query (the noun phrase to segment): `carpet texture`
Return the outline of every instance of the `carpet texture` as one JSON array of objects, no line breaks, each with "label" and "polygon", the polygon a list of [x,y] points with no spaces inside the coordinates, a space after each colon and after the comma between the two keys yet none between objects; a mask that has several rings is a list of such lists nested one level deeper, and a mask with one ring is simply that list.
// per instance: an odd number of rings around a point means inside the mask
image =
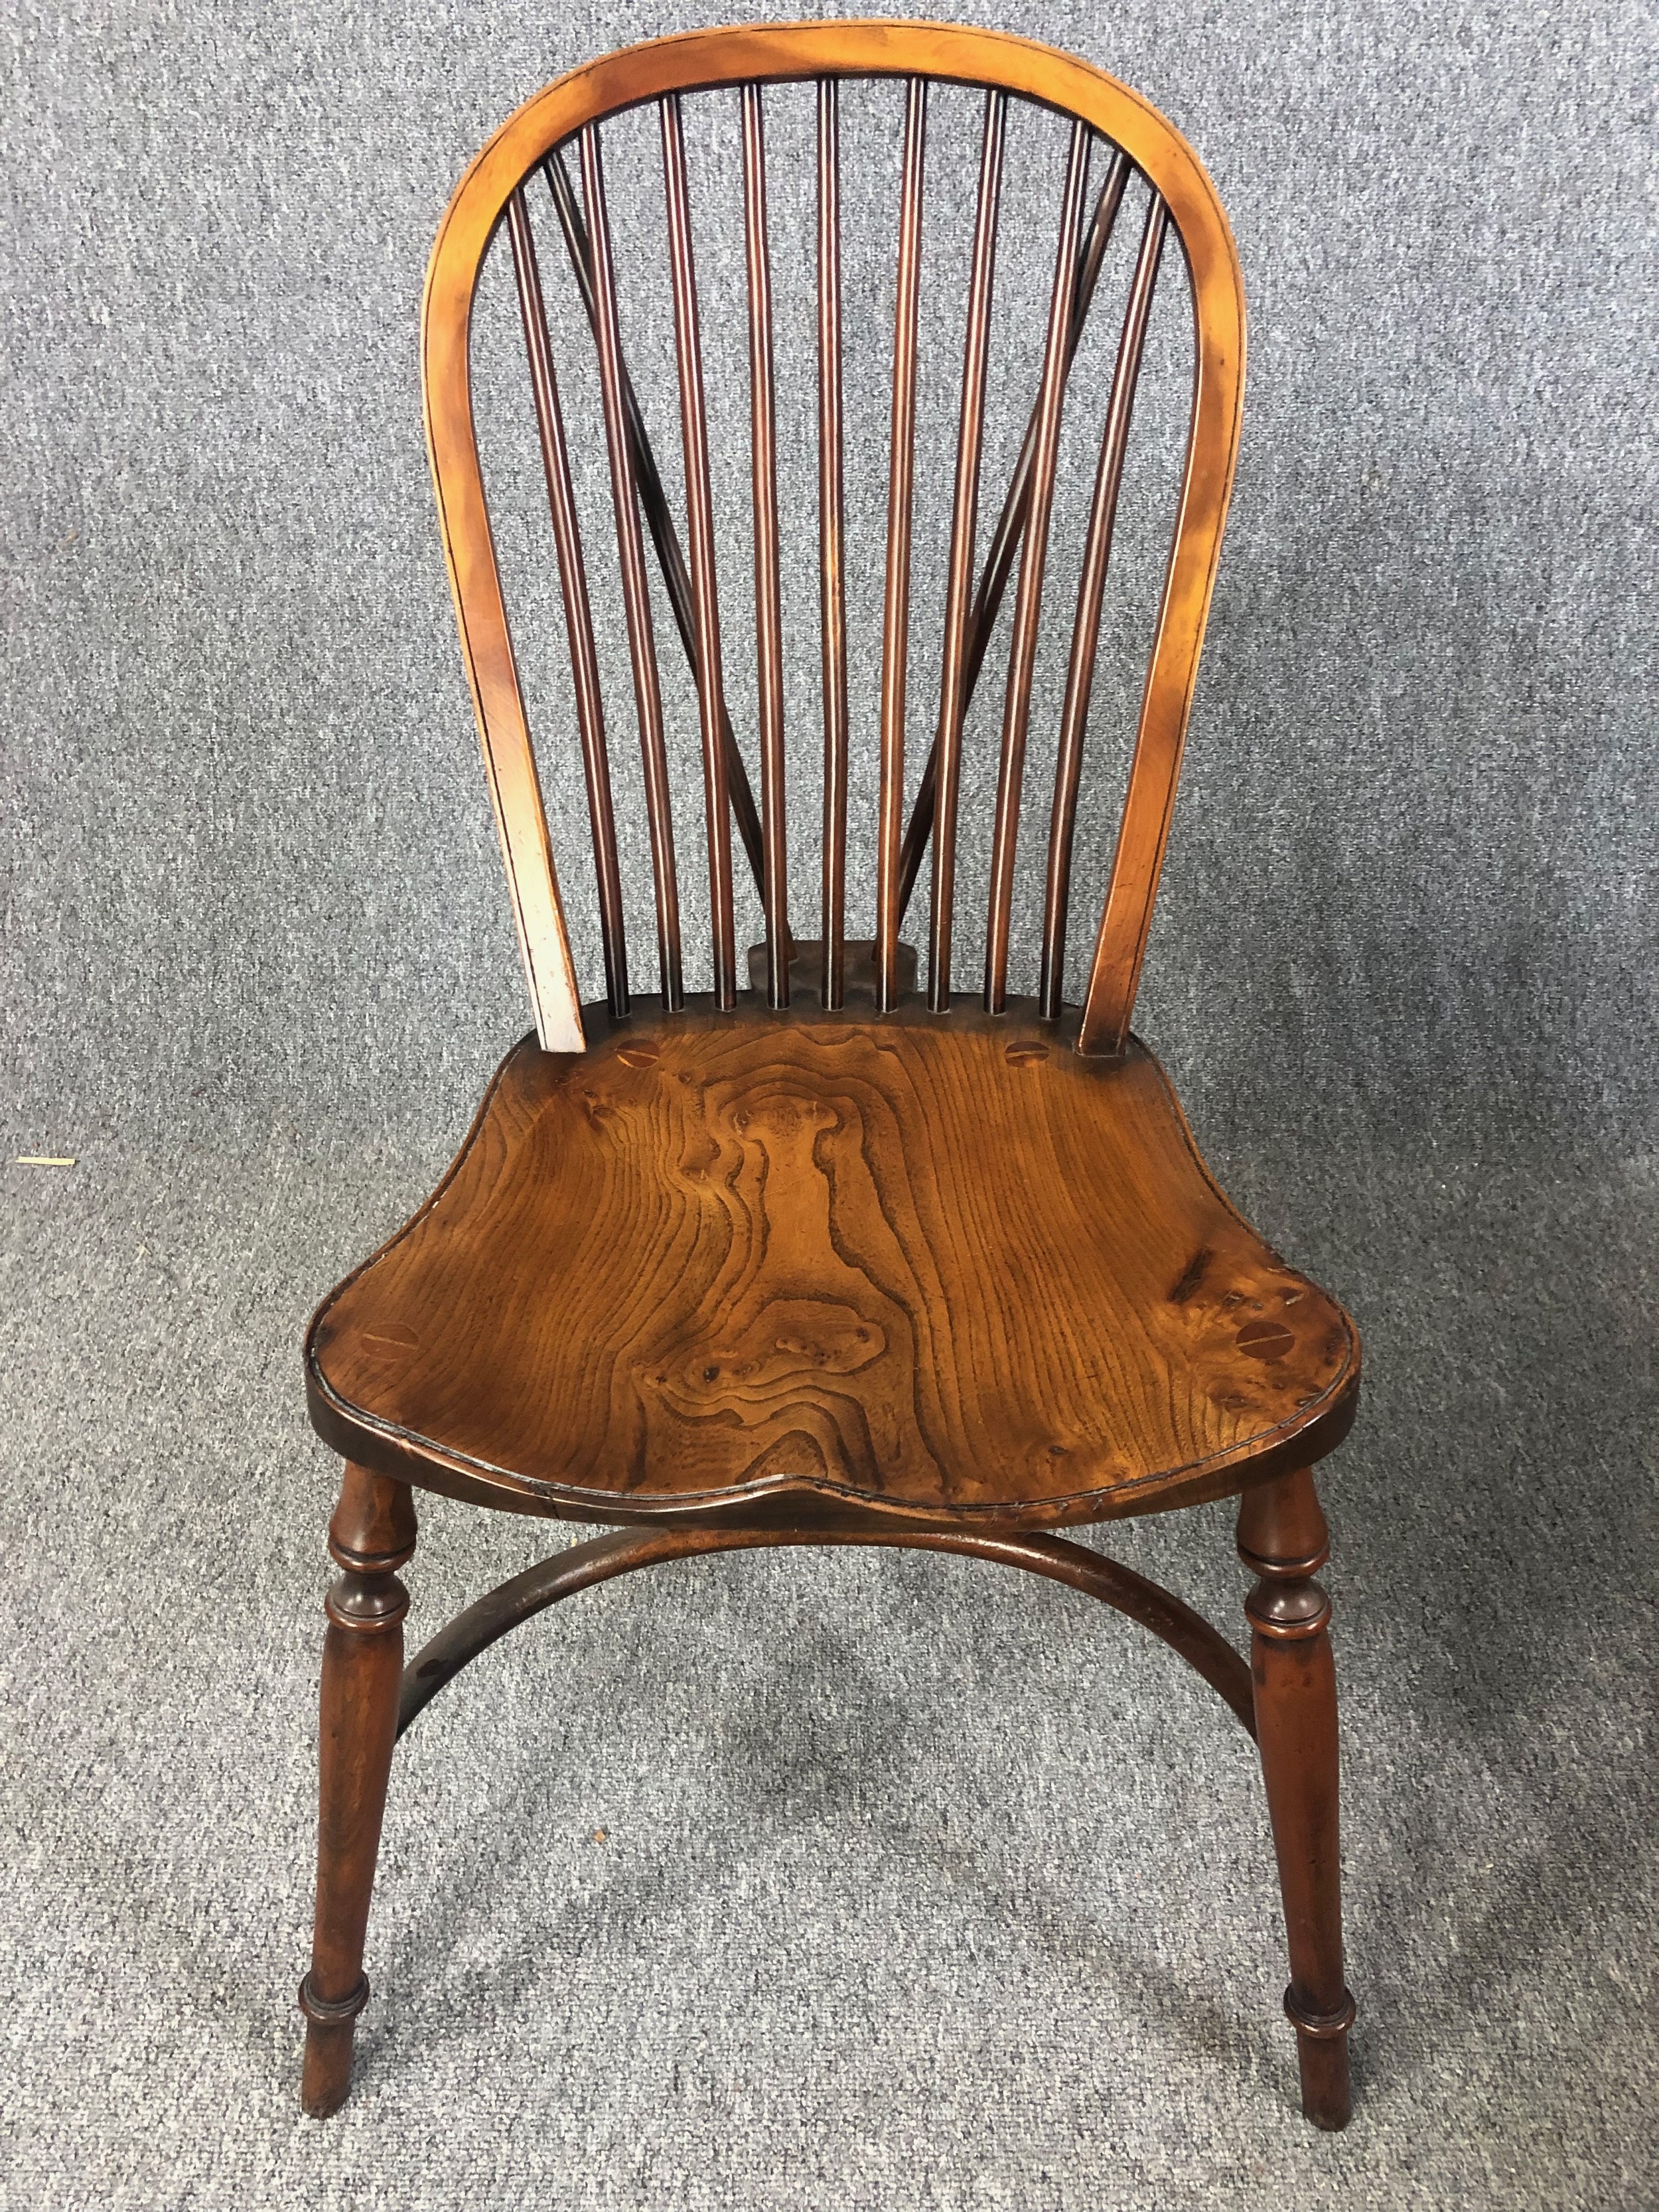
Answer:
[{"label": "carpet texture", "polygon": [[[1650,2207],[1656,2200],[1653,14],[1638,1],[974,7],[960,12],[1073,48],[1146,91],[1193,139],[1227,206],[1251,313],[1245,444],[1139,1027],[1165,1059],[1223,1187],[1354,1314],[1366,1341],[1367,1398],[1331,1471],[1357,2112],[1337,2140],[1306,2129],[1295,2075],[1267,1821],[1250,1747],[1221,1706],[1161,1648],[1080,1598],[969,1562],[872,1553],[730,1557],[586,1594],[482,1659],[423,1716],[398,1755],[368,1957],[374,1996],[348,2110],[325,2127],[299,2117],[294,2002],[309,1936],[324,1528],[336,1474],[303,1417],[298,1346],[320,1292],[402,1218],[439,1172],[526,1011],[433,518],[421,435],[416,311],[429,240],[449,189],[487,132],[558,70],[632,37],[786,10],[604,6],[114,6],[20,0],[3,38],[4,1155],[74,1155],[73,1168],[5,1166],[0,1304],[0,2206]],[[867,926],[896,103],[848,95],[856,925]],[[597,987],[579,780],[533,448],[500,270],[477,324],[497,522],[584,983]],[[770,108],[793,861],[814,880],[815,532],[799,96]],[[1073,945],[1104,877],[1184,368],[1180,316],[1160,308],[1139,410],[1080,827]],[[911,775],[927,742],[970,213],[972,103],[934,104],[918,479]],[[1018,438],[1051,262],[1056,164],[1034,131],[1016,137],[988,487]],[[650,258],[656,158],[644,119],[611,139],[618,255],[640,393],[678,502],[672,370]],[[639,981],[650,988],[649,883],[590,385],[572,368]],[[410,1571],[416,1638],[564,1536],[432,1501]],[[729,682],[753,759],[740,330],[711,306]],[[1224,1507],[1112,1532],[1110,1547],[1229,1626],[1242,1604]],[[702,951],[695,717],[659,605],[692,981]],[[734,118],[699,144],[699,250],[712,301],[737,271]],[[970,730],[963,915],[981,898],[1000,679]],[[1067,417],[1056,557],[1074,556],[1091,437]],[[1040,820],[1064,654],[1040,662],[1030,799]],[[1134,222],[1080,367],[1100,392]],[[1022,850],[1016,982],[1032,970],[1038,838]]]},{"label": "carpet texture", "polygon": [[[1654,2199],[1654,1875],[1651,1254],[1659,1199],[1651,1170],[1611,1182],[1529,1157],[1362,1162],[1359,1188],[1313,1163],[1233,1178],[1264,1224],[1364,1316],[1371,1382],[1364,1419],[1327,1481],[1345,1741],[1346,1904],[1358,2110],[1346,2136],[1321,2138],[1298,2116],[1271,1849],[1252,1747],[1222,1705],[1162,1647],[1073,1595],[987,1565],[896,1554],[771,1554],[674,1567],[586,1593],[487,1654],[415,1724],[395,1763],[353,2100],[321,2126],[298,2115],[296,1983],[308,1945],[318,1660],[332,1466],[303,1422],[296,1348],[306,1298],[397,1220],[420,1188],[410,1164],[277,1137],[250,1158],[100,1148],[55,1179],[10,1169],[3,1383],[5,2018],[0,2199],[9,2206],[356,2205],[1249,2207],[1275,2200],[1408,2207],[1644,2207]],[[469,1599],[566,1537],[430,1500],[412,1567],[411,1646]],[[1224,1506],[1105,1532],[1118,1553],[1237,1631],[1244,1583]]]}]

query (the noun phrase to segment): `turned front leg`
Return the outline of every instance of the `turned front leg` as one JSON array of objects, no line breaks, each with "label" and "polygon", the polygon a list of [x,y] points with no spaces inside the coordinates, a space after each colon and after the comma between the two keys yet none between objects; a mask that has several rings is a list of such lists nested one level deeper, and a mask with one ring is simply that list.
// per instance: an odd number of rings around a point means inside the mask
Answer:
[{"label": "turned front leg", "polygon": [[1297,2037],[1304,2113],[1322,2129],[1343,2128],[1351,2114],[1347,2044],[1356,2006],[1344,1983],[1340,1899],[1337,1711],[1334,1674],[1328,1634],[1331,1602],[1315,1576],[1329,1557],[1328,1533],[1310,1474],[1302,1469],[1248,1491],[1241,1500],[1237,1529],[1239,1557],[1259,1577],[1245,1604],[1251,1627],[1255,1711],[1287,1929],[1291,1977],[1285,2003]]},{"label": "turned front leg", "polygon": [[328,1593],[321,1689],[319,1827],[315,1923],[311,1969],[301,1984],[300,2004],[307,2021],[301,2100],[306,2113],[323,2118],[343,2103],[349,2084],[355,2022],[370,1992],[362,1968],[364,1943],[397,1723],[403,1660],[403,1622],[410,1595],[395,1571],[412,1556],[416,1520],[409,1486],[348,1463],[339,1503],[329,1528],[329,1549],[342,1571]]}]

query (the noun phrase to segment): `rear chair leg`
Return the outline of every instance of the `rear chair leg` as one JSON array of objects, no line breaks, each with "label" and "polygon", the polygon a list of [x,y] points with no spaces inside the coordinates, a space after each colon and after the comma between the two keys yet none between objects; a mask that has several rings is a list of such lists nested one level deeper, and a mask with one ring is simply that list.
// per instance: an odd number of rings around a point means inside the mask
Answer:
[{"label": "rear chair leg", "polygon": [[348,1462],[341,1495],[329,1531],[329,1550],[343,1571],[328,1593],[321,1686],[319,1827],[314,1938],[311,1968],[300,1986],[300,2004],[307,2021],[301,2096],[304,2112],[319,2119],[336,2112],[349,2093],[356,2018],[370,1994],[362,1969],[363,1948],[397,1722],[403,1659],[403,1622],[410,1596],[396,1571],[413,1555],[416,1520],[410,1487]]},{"label": "rear chair leg", "polygon": [[1304,2113],[1322,2129],[1340,2130],[1351,2117],[1347,2039],[1356,2006],[1344,1983],[1340,1881],[1337,1711],[1334,1674],[1328,1636],[1330,1599],[1314,1577],[1329,1556],[1328,1532],[1310,1474],[1305,1468],[1271,1480],[1243,1493],[1237,1523],[1238,1554],[1259,1578],[1245,1602],[1251,1629],[1255,1711],[1286,1923],[1291,1976],[1285,2006],[1297,2032]]}]

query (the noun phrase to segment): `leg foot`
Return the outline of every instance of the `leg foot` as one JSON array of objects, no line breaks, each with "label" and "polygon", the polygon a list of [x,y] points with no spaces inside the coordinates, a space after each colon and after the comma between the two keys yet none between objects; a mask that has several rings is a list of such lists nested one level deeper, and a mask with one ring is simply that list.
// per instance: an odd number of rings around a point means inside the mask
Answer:
[{"label": "leg foot", "polygon": [[408,1593],[395,1572],[414,1553],[416,1525],[409,1487],[349,1463],[339,1504],[330,1527],[330,1550],[343,1571],[329,1593],[321,1687],[320,1790],[316,1914],[312,1967],[301,1985],[300,2003],[307,2022],[301,2100],[306,2113],[320,2119],[339,2108],[349,2091],[356,2017],[368,1998],[362,1954],[396,1728]]},{"label": "leg foot", "polygon": [[1314,2124],[1330,2131],[1346,2127],[1352,2113],[1347,2038],[1357,2012],[1353,1998],[1344,1990],[1345,2003],[1339,2012],[1330,2016],[1309,2015],[1298,2011],[1291,1990],[1286,1990],[1285,2009],[1297,2032],[1303,2112]]},{"label": "leg foot", "polygon": [[1252,1632],[1252,1673],[1259,1741],[1285,1910],[1291,1975],[1285,2005],[1297,2033],[1304,2115],[1316,2124],[1329,2130],[1345,2127],[1351,2114],[1347,2044],[1356,2008],[1344,1982],[1340,1906],[1336,1692],[1328,1635],[1331,1602],[1314,1577],[1328,1556],[1328,1535],[1311,1476],[1301,1469],[1244,1493],[1237,1525],[1239,1555],[1259,1578],[1245,1605]]},{"label": "leg foot", "polygon": [[368,2002],[370,1991],[367,1977],[360,1976],[356,1990],[335,2004],[317,1996],[309,1972],[300,1984],[299,2004],[307,2021],[301,2089],[301,2107],[311,2118],[327,2118],[344,2102],[349,2087],[356,2017]]}]

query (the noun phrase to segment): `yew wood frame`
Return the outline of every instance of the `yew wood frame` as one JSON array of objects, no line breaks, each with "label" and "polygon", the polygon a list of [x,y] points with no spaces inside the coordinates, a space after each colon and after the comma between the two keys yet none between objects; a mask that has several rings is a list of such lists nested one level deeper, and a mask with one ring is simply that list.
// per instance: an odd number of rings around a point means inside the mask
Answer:
[{"label": "yew wood frame", "polygon": [[[902,768],[902,699],[885,680],[875,1007],[923,1022],[1004,1013],[1010,836],[1000,832],[1011,803],[1016,809],[1025,702],[1006,722],[985,1006],[964,1016],[948,989],[953,720],[983,657],[991,617],[1017,556],[1016,659],[1027,659],[1038,607],[1060,392],[1130,164],[1152,196],[1116,379],[1078,620],[1097,623],[1141,331],[1167,228],[1185,254],[1196,326],[1190,435],[1127,790],[1080,1017],[1061,1008],[1060,958],[1073,810],[1092,663],[1074,651],[1060,739],[1042,988],[1035,1013],[1083,1056],[1133,1052],[1128,1027],[1165,846],[1237,448],[1245,324],[1239,267],[1224,214],[1180,134],[1139,96],[1102,72],[1051,49],[992,33],[878,21],[755,27],[689,34],[605,57],[530,100],[468,168],[443,220],[429,270],[422,319],[428,434],[446,553],[541,1047],[550,1054],[613,1042],[626,1016],[624,954],[609,784],[538,279],[520,191],[544,166],[604,360],[612,477],[634,441],[634,481],[617,502],[642,732],[654,689],[637,497],[660,554],[677,621],[697,673],[717,940],[714,1006],[736,1002],[728,806],[763,883],[769,938],[760,954],[773,1009],[789,1001],[782,874],[769,330],[753,322],[763,786],[756,808],[717,681],[717,618],[700,391],[685,384],[686,332],[694,324],[678,95],[694,89],[744,88],[744,181],[752,301],[764,258],[763,139],[756,86],[815,78],[830,143],[836,128],[827,80],[874,76],[909,79],[900,325],[913,281],[926,80],[981,86],[990,94],[959,456],[944,710],[917,803],[907,828],[896,763]],[[382,1812],[395,1741],[441,1689],[485,1647],[542,1610],[592,1584],[656,1563],[717,1551],[830,1541],[963,1553],[1053,1579],[1129,1615],[1168,1644],[1210,1684],[1260,1746],[1285,1910],[1304,2112],[1327,2128],[1349,2115],[1346,2038],[1355,2011],[1343,1980],[1330,1604],[1315,1577],[1328,1553],[1309,1463],[1339,1443],[1354,1416],[1358,1345],[1340,1381],[1301,1427],[1237,1463],[1139,1498],[1056,1509],[915,1516],[872,1500],[836,1517],[792,1522],[799,1500],[732,1496],[720,1512],[686,1510],[689,1501],[635,1501],[634,1524],[556,1554],[479,1600],[436,1635],[405,1668],[399,1577],[416,1544],[412,1483],[504,1510],[599,1519],[599,1511],[368,1422],[331,1395],[307,1340],[313,1424],[348,1462],[329,1547],[342,1572],[330,1593],[324,1665],[319,1894],[307,2024],[305,2108],[317,2117],[343,2102],[368,1982],[361,1969]],[[586,1033],[484,500],[471,412],[468,346],[473,295],[483,254],[504,221],[511,231],[574,662],[578,708],[606,921],[608,1015],[591,1009]],[[961,458],[984,399],[985,208],[994,192],[1006,95],[1024,96],[1073,120],[1043,390],[992,552],[970,609],[978,419],[971,470]],[[587,126],[621,110],[661,101],[686,431],[690,570],[678,553],[616,337],[603,254],[587,241],[560,149],[580,141],[591,219],[604,220],[598,141]],[[1056,1529],[1240,1491],[1239,1554],[1255,1580],[1249,1666],[1211,1625],[1176,1598]],[[822,416],[827,824],[846,817],[845,629],[831,618],[840,592],[839,386],[825,389]],[[934,831],[933,945],[927,1012],[904,991],[898,927]],[[673,872],[653,815],[664,1006],[681,1006]],[[844,976],[836,856],[826,847],[822,1002],[842,1006]],[[1118,149],[1086,241],[1081,230],[1083,127]],[[890,539],[887,661],[905,614],[895,598],[894,547],[908,566],[908,487],[896,470]],[[838,343],[839,289],[820,297],[820,342]],[[895,459],[908,462],[902,376],[895,376]],[[1048,1047],[1019,1042],[1009,1057],[1042,1060]]]},{"label": "yew wood frame", "polygon": [[484,253],[524,180],[564,143],[615,112],[687,91],[772,81],[864,76],[933,77],[1024,96],[1085,124],[1119,148],[1158,193],[1187,258],[1196,330],[1191,428],[1168,569],[1154,635],[1121,822],[1086,992],[1078,1048],[1086,1053],[1121,1051],[1127,1039],[1178,782],[1183,744],[1237,459],[1246,355],[1242,276],[1226,216],[1200,161],[1175,128],[1137,94],[1099,70],[1053,49],[1011,36],[933,25],[859,21],[715,30],[655,41],[608,56],[559,80],[527,101],[489,141],[466,171],[442,221],[430,264],[424,299],[422,356],[428,440],[457,616],[540,1040],[549,1051],[584,1048],[579,994],[488,516],[472,415],[469,342],[473,297]]}]

